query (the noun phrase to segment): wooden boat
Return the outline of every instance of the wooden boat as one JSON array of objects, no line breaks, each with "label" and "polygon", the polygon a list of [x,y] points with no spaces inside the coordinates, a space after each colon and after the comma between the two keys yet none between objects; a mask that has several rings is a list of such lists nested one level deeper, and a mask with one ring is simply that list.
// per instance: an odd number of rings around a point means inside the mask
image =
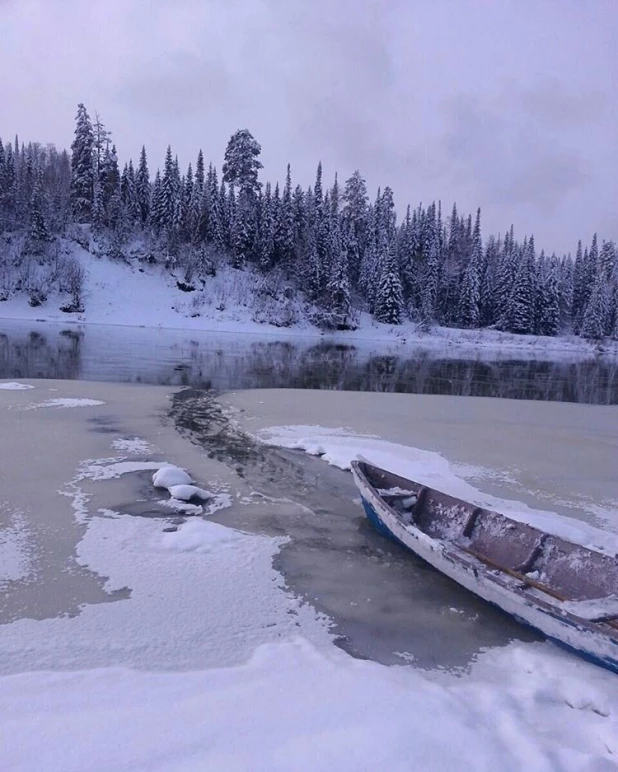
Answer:
[{"label": "wooden boat", "polygon": [[618,556],[610,556],[568,541],[493,511],[479,507],[374,466],[364,461],[353,461],[352,470],[367,516],[377,530],[394,539],[467,589],[589,660],[618,673]]}]

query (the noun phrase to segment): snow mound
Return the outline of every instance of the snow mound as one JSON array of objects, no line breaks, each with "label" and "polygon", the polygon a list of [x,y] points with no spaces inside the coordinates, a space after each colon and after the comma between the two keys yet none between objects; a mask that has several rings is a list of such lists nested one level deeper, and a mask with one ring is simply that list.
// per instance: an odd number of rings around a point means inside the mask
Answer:
[{"label": "snow mound", "polygon": [[164,549],[177,552],[187,552],[208,553],[219,547],[232,544],[242,538],[242,534],[236,530],[214,523],[198,519],[193,519],[185,523],[176,531],[162,534],[161,545]]},{"label": "snow mound", "polygon": [[136,437],[134,438],[123,438],[117,439],[112,442],[112,448],[117,451],[132,454],[143,454],[152,453],[155,449],[149,443],[142,439]]},{"label": "snow mound", "polygon": [[181,485],[173,485],[168,487],[169,492],[173,498],[183,501],[189,501],[192,499],[197,499],[205,501],[213,498],[213,494],[206,490],[193,485],[179,484]]},{"label": "snow mound", "polygon": [[62,408],[85,407],[105,405],[105,401],[85,398],[53,398],[42,402],[31,405],[23,409],[54,408]]},{"label": "snow mound", "polygon": [[150,470],[159,470],[162,466],[161,462],[135,461],[118,461],[114,458],[106,459],[87,460],[81,463],[77,480],[86,479],[90,479],[98,481],[118,478],[125,474]]},{"label": "snow mound", "polygon": [[168,488],[177,486],[192,485],[192,480],[188,473],[183,469],[172,465],[167,465],[160,468],[153,476],[153,485],[158,488]]},{"label": "snow mound", "polygon": [[36,388],[34,386],[17,382],[8,382],[6,383],[0,383],[0,390],[24,390]]}]

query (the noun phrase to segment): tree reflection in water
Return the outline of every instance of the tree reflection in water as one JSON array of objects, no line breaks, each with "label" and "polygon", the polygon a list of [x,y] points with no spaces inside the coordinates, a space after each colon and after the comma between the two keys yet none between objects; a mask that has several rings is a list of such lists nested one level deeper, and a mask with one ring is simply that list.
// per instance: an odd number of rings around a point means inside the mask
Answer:
[{"label": "tree reflection in water", "polygon": [[377,343],[373,349],[329,342],[309,343],[301,339],[266,341],[258,336],[151,330],[94,326],[65,329],[48,324],[5,322],[0,337],[0,378],[46,378],[99,380],[174,385],[188,385],[219,390],[261,388],[299,388],[455,395],[574,402],[594,404],[618,404],[618,362],[611,358],[583,355],[553,360],[505,358],[505,354],[485,352],[477,357],[411,347],[385,350],[382,354]]}]

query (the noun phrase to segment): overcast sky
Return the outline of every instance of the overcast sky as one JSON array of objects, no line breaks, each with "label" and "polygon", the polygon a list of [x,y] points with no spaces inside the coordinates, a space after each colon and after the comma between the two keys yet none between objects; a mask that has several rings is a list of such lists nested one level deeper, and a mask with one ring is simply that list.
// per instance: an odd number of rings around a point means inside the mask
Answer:
[{"label": "overcast sky", "polygon": [[0,0],[0,136],[70,146],[77,103],[81,101],[111,129],[122,162],[146,144],[152,173],[161,164],[168,142],[185,166],[201,146],[206,158],[220,167],[227,140],[235,129],[248,127],[263,147],[264,179],[283,180],[286,162],[291,162],[294,182],[311,183],[320,158],[329,184],[337,171],[342,181],[357,167],[366,176],[372,197],[378,186],[392,186],[401,215],[406,205],[440,199],[447,214],[455,200],[463,213],[482,207],[484,233],[505,231],[513,222],[518,236],[533,232],[539,249],[573,251],[578,238],[618,238],[618,0],[268,0]]}]

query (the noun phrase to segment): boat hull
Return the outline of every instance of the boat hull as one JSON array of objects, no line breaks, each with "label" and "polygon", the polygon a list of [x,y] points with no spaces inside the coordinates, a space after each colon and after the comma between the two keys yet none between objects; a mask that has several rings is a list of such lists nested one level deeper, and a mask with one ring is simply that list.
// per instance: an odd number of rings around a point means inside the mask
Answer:
[{"label": "boat hull", "polygon": [[618,674],[618,639],[600,634],[589,626],[553,605],[528,596],[524,593],[514,591],[512,583],[500,581],[474,558],[460,553],[455,546],[432,538],[418,529],[404,523],[391,508],[380,497],[375,489],[353,468],[355,479],[361,493],[362,504],[367,517],[378,532],[393,540],[423,559],[439,571],[478,596],[500,608],[521,622],[537,630],[561,646],[593,663]]}]

